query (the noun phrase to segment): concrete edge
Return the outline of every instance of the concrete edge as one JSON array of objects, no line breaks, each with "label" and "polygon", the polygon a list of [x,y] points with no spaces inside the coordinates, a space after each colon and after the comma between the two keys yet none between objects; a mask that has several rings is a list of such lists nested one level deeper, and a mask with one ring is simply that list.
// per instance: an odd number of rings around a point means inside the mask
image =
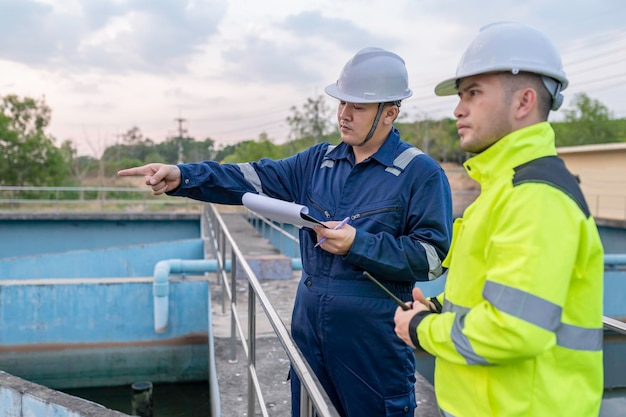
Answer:
[{"label": "concrete edge", "polygon": [[[96,403],[54,390],[41,385],[30,382],[0,370],[0,390],[8,389],[20,401],[14,401],[12,409],[5,410],[11,415],[21,416],[24,415],[30,415],[25,407],[31,407],[40,410],[50,407],[61,408],[67,410],[67,416],[96,417],[128,417],[128,415],[120,412],[108,409]],[[0,408],[4,408],[8,404],[3,404]]]}]

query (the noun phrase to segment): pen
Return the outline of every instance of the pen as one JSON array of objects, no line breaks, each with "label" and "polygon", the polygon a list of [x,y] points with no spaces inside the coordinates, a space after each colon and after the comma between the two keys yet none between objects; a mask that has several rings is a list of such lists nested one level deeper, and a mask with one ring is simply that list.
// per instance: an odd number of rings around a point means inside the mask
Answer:
[{"label": "pen", "polygon": [[[344,226],[346,224],[347,224],[350,219],[350,216],[349,216],[345,218],[342,221],[334,227],[333,230],[337,230]],[[314,247],[317,247],[325,241],[326,241],[326,237],[322,237],[319,241]]]}]

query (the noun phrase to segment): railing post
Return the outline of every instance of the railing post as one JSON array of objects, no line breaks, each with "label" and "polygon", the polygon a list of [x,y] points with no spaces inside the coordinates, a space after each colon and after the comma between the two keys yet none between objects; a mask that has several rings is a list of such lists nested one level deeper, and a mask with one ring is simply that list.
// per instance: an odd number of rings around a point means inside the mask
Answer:
[{"label": "railing post", "polygon": [[[221,238],[221,242],[218,242],[221,246],[220,252],[222,256],[222,265],[225,272],[226,264],[226,237],[224,231],[218,226],[218,230],[220,231],[219,238]],[[223,272],[220,276],[219,282],[222,289],[221,293],[222,313],[225,314],[225,292],[226,282],[224,281],[225,273]]]},{"label": "railing post", "polygon": [[235,315],[236,313],[235,308],[237,304],[236,279],[236,274],[237,270],[236,266],[237,260],[234,251],[231,254],[231,298],[232,296],[231,305],[231,325],[230,348],[230,356],[229,363],[235,363],[237,362],[235,346],[236,332],[236,319]]},{"label": "railing post", "polygon": [[300,417],[312,417],[314,416],[313,412],[313,408],[311,399],[306,390],[303,384],[301,382],[300,391]]},{"label": "railing post", "polygon": [[252,373],[252,369],[256,369],[255,365],[256,363],[256,323],[255,319],[256,303],[256,297],[253,286],[249,282],[248,287],[248,416],[255,416],[255,407],[256,401],[254,381]]}]

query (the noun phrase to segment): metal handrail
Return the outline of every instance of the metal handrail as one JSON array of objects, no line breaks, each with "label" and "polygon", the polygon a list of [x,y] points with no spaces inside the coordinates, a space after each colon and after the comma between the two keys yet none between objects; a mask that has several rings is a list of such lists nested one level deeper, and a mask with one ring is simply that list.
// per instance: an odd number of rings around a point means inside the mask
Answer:
[{"label": "metal handrail", "polygon": [[[338,417],[339,415],[317,378],[295,343],[281,319],[265,294],[259,281],[234,240],[216,208],[212,203],[205,207],[204,216],[208,218],[207,223],[209,227],[210,240],[218,262],[218,276],[224,293],[228,294],[231,310],[231,362],[236,359],[234,347],[236,333],[238,332],[248,361],[248,416],[255,416],[255,404],[259,404],[263,417],[269,417],[263,398],[256,370],[256,300],[258,299],[273,330],[286,353],[301,383],[301,393],[302,397],[300,415],[304,417]],[[246,335],[237,314],[236,281],[238,267],[242,268],[248,282],[248,330]],[[228,279],[225,266],[226,260],[227,244],[231,248],[230,288],[228,288]]]},{"label": "metal handrail", "polygon": [[122,191],[120,192],[129,191],[151,194],[152,190],[148,188],[113,187],[99,186],[82,186],[78,187],[70,186],[0,186],[0,191],[82,191]]},{"label": "metal handrail", "polygon": [[615,331],[622,334],[626,335],[626,323],[620,321],[606,316],[603,316],[603,322],[604,328]]},{"label": "metal handrail", "polygon": [[[261,235],[268,237],[271,241],[273,236],[272,231],[278,233],[280,238],[280,242],[277,249],[283,254],[288,254],[293,257],[299,256],[299,237],[286,231],[284,223],[278,223],[247,208],[246,207],[246,212],[248,220],[252,225],[259,229],[258,223],[260,222],[262,226]],[[283,242],[283,237],[290,241],[291,241],[292,249],[290,253],[288,253]],[[266,229],[269,229],[269,234]]]},{"label": "metal handrail", "polygon": [[100,209],[113,207],[117,209],[124,207],[139,205],[143,208],[149,206],[158,208],[160,206],[168,207],[177,206],[184,206],[186,210],[195,205],[201,210],[202,204],[193,200],[185,198],[177,199],[171,199],[164,196],[154,196],[150,188],[112,187],[96,187],[90,186],[80,187],[58,186],[0,186],[0,208],[9,206],[12,210],[18,207],[28,210],[36,209],[43,210],[85,206],[89,208],[91,204],[97,204]]}]

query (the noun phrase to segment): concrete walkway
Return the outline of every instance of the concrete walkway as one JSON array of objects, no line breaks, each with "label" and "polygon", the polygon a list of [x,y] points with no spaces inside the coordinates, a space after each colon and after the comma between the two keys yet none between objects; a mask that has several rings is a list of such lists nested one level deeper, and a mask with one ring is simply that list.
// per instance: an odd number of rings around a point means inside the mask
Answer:
[{"label": "concrete walkway", "polygon": [[[222,417],[247,416],[247,360],[238,337],[235,350],[237,362],[231,363],[230,325],[230,309],[226,301],[226,309],[222,312],[221,289],[215,276],[211,276],[211,295],[213,326]],[[288,380],[289,360],[261,308],[257,302],[256,321],[257,336],[256,343],[256,365],[260,384],[263,390],[263,401],[271,416],[282,417],[290,416],[291,394]],[[256,256],[277,255],[277,250],[251,226],[247,222],[243,215],[230,214],[222,214],[231,234],[244,254],[252,253]],[[300,271],[294,271],[290,279],[262,279],[261,284],[268,299],[285,325],[289,329],[292,309],[295,293],[300,276]],[[438,414],[432,385],[417,373],[416,396],[418,404],[414,417],[436,417]],[[247,315],[248,285],[246,280],[238,279],[236,292],[238,314],[243,327],[247,332]],[[258,403],[255,415],[261,415]]]}]

